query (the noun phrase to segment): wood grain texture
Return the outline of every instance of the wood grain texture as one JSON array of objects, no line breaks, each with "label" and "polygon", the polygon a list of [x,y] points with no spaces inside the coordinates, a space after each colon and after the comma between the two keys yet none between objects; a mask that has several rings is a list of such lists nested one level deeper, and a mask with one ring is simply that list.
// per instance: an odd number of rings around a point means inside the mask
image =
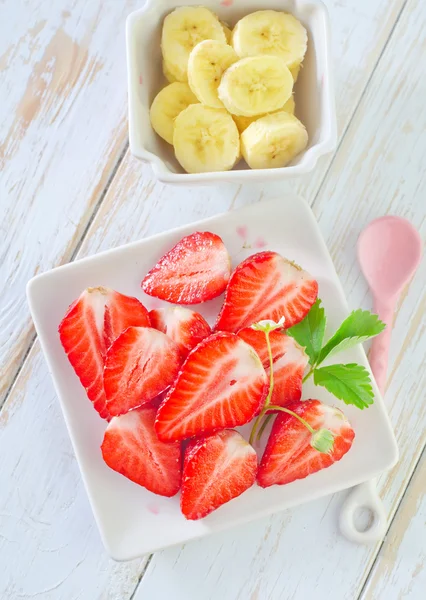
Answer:
[{"label": "wood grain texture", "polygon": [[[0,495],[0,564],[7,564],[7,578],[0,577],[0,596],[6,600],[36,597],[51,600],[67,598],[128,600],[145,566],[144,560],[118,566],[105,558],[48,373],[37,343],[30,353],[0,416],[0,490],[8,490]],[[357,597],[373,563],[376,549],[353,546],[340,537],[335,519],[344,495],[338,495],[186,546],[158,553],[150,564],[135,597],[150,600],[208,600],[272,600],[302,599],[311,595],[330,600],[352,600]],[[409,192],[416,191],[415,200],[405,212],[420,227],[425,213],[418,205],[425,172],[415,167],[424,153],[424,142],[414,129],[402,159],[397,150],[406,134],[387,123],[387,114],[416,115],[416,123],[424,125],[420,46],[407,50],[412,41],[422,39],[424,28],[420,7],[409,3],[371,82],[371,91],[363,99],[349,130],[349,144],[343,143],[314,205],[322,230],[331,250],[352,306],[369,306],[370,300],[356,266],[354,244],[357,232],[372,216],[396,208],[403,213]],[[166,187],[155,182],[150,168],[126,156],[80,248],[79,257],[285,192],[286,186],[227,186],[211,188]],[[328,2],[333,23],[337,71],[336,92],[340,131],[346,130],[404,1]],[[422,309],[418,300],[424,279],[424,270],[411,284],[400,305],[395,332],[398,343],[391,357],[392,374],[389,398],[400,444],[405,450],[401,467],[379,481],[388,507],[395,509],[422,448],[419,433],[407,429],[425,417],[420,408],[413,411],[412,397],[422,392],[425,382],[416,377],[425,355],[421,345]],[[329,164],[328,158],[310,177],[290,185],[313,202]],[[395,148],[394,161],[389,169],[376,146],[381,167],[376,171],[370,157],[364,164],[361,156],[375,144],[378,131],[387,148]],[[394,97],[401,77],[411,73],[409,93]],[[74,233],[67,252],[76,247],[83,227],[81,219],[74,224]],[[58,252],[43,267],[67,257]],[[87,203],[90,192],[79,187],[82,199]],[[83,216],[85,224],[94,202]],[[402,183],[408,168],[410,181]],[[364,205],[359,206],[358,198],[364,197]],[[367,201],[366,190],[375,201]]]},{"label": "wood grain texture", "polygon": [[6,0],[1,7],[0,32],[1,121],[0,126],[0,234],[2,241],[0,267],[0,281],[2,292],[0,299],[0,404],[28,348],[33,332],[25,299],[25,284],[33,275],[70,259],[119,157],[125,147],[127,138],[124,24],[127,14],[140,3],[135,0],[110,3],[80,0],[71,2]]},{"label": "wood grain texture", "polygon": [[402,599],[413,600],[424,598],[426,587],[426,539],[425,534],[426,512],[426,452],[424,452],[409,487],[406,491],[400,508],[393,521],[361,596],[361,600],[398,600]]},{"label": "wood grain texture", "polygon": [[104,598],[110,600],[128,600],[144,567],[145,559],[116,564],[106,556],[90,508],[59,405],[40,351],[36,341],[10,398],[0,415],[0,556],[1,563],[0,592],[1,600],[15,600],[35,598],[42,600],[68,600]]}]

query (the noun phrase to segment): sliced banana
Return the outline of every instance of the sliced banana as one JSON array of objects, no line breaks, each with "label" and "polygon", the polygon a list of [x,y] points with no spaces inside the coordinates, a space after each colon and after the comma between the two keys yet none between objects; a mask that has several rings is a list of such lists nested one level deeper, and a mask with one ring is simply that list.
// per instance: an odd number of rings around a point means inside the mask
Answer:
[{"label": "sliced banana", "polygon": [[308,135],[304,125],[294,116],[284,111],[280,111],[258,119],[247,128],[241,135],[241,148],[242,154],[250,168],[255,169],[277,168],[285,166],[307,146],[308,140]]},{"label": "sliced banana", "polygon": [[161,43],[163,58],[167,66],[168,72],[178,81],[187,82],[187,68],[189,55],[193,48],[200,42],[207,39],[212,39],[226,43],[226,37],[222,26],[215,14],[206,8],[199,6],[194,7],[179,7],[165,17],[163,25]]},{"label": "sliced banana", "polygon": [[158,135],[159,135],[169,143],[173,145],[173,138],[174,122],[177,116],[185,109],[192,104],[198,103],[198,100],[189,87],[188,83],[179,82],[175,82],[168,85],[159,92],[151,105],[150,114],[151,125]]},{"label": "sliced banana", "polygon": [[220,21],[221,25],[222,25],[223,29],[226,39],[227,44],[231,44],[232,35],[232,31],[228,25],[228,24],[222,21]]},{"label": "sliced banana", "polygon": [[177,81],[176,79],[171,72],[165,60],[163,58],[162,67],[163,73],[165,77],[169,83],[172,83]]},{"label": "sliced banana", "polygon": [[190,88],[197,97],[199,101],[208,106],[219,108],[225,108],[218,96],[218,87],[221,81],[222,76],[225,70],[239,59],[233,48],[225,43],[214,40],[204,40],[195,46],[190,54],[188,64],[188,80]]},{"label": "sliced banana", "polygon": [[[265,115],[258,115],[253,117],[249,117],[233,115],[234,120],[240,133],[242,133],[249,125]],[[285,103],[281,110],[283,110],[293,115],[295,111],[295,103],[294,98],[292,95],[289,100]]]},{"label": "sliced banana", "polygon": [[180,113],[175,121],[173,141],[177,160],[187,173],[196,173],[231,170],[240,156],[240,142],[238,129],[231,116],[223,109],[209,107],[199,104],[189,106]]},{"label": "sliced banana", "polygon": [[289,70],[280,58],[273,56],[256,56],[242,59],[232,65],[225,71],[218,89],[219,98],[230,113],[242,116],[255,116],[275,111],[281,108],[290,97],[292,93],[293,79]]},{"label": "sliced banana", "polygon": [[289,69],[292,75],[294,82],[295,84],[297,80],[299,75],[302,64],[301,63],[297,63],[297,64],[290,66]]},{"label": "sliced banana", "polygon": [[232,36],[232,44],[238,55],[242,57],[262,55],[272,55],[280,57],[288,67],[302,62],[307,48],[307,32],[303,25],[292,14],[271,10],[262,10],[250,14],[242,18],[234,28]]}]

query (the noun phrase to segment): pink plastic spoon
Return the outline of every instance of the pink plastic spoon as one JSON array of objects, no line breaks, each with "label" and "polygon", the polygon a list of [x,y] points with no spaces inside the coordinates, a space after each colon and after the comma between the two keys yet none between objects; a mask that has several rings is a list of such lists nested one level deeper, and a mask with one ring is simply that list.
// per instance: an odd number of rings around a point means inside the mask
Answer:
[{"label": "pink plastic spoon", "polygon": [[[413,275],[421,259],[422,243],[419,233],[406,219],[394,216],[385,216],[372,221],[360,234],[357,247],[359,264],[372,292],[374,300],[374,310],[387,325],[383,333],[373,339],[370,355],[370,365],[381,395],[385,392],[388,356],[394,312],[399,295]],[[371,480],[356,486],[349,494],[342,508],[340,516],[340,529],[345,536],[352,541],[360,543],[371,543],[380,540],[387,530],[387,516],[380,498],[377,493],[375,482]],[[360,532],[355,526],[354,519],[356,510],[364,507],[370,509],[374,517],[369,528]]]}]

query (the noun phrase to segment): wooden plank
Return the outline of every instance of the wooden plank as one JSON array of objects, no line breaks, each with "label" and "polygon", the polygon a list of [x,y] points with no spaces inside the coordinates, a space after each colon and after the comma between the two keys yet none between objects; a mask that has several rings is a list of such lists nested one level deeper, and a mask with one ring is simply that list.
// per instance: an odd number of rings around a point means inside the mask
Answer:
[{"label": "wooden plank", "polygon": [[126,78],[124,40],[124,24],[127,14],[141,3],[136,0],[112,3],[78,0],[71,2],[7,0],[2,6],[2,16],[0,20],[0,58],[2,119],[0,123],[0,228],[2,243],[0,278],[2,293],[0,297],[0,405],[34,334],[25,299],[25,285],[32,275],[70,259],[109,178],[126,145],[127,134],[126,115]]},{"label": "wooden plank", "polygon": [[420,600],[424,598],[426,587],[426,568],[425,564],[426,552],[426,489],[425,485],[426,477],[426,452],[424,452],[409,486],[406,490],[401,506],[393,521],[361,596],[361,600],[379,600],[383,598],[387,600]]},{"label": "wooden plank", "polygon": [[[51,578],[51,554],[46,558],[41,554],[46,533],[40,529],[25,530],[15,527],[10,530],[0,526],[0,562],[9,564],[7,585],[0,581],[0,595],[7,600],[14,599],[18,591],[24,598],[41,592],[45,598],[78,597],[77,582],[90,581],[90,586],[82,591],[82,598],[128,598],[143,569],[143,563],[115,566],[105,558],[93,529],[93,521],[81,482],[75,475],[75,462],[65,467],[62,448],[70,450],[67,434],[61,419],[51,383],[37,344],[33,349],[4,407],[0,423],[0,452],[5,458],[0,465],[0,489],[18,487],[23,498],[31,498],[28,503],[17,504],[15,496],[0,497],[0,514],[13,516],[15,523],[22,522],[28,509],[33,518],[42,513],[44,504],[51,503],[47,516],[51,513],[55,535],[66,547],[58,558],[58,566],[65,570],[64,564],[75,568],[60,587],[47,592],[59,582]],[[306,506],[198,543],[156,555],[138,596],[143,598],[204,599],[209,588],[214,598],[245,599],[289,598],[298,591],[298,585],[320,581],[319,591],[329,590],[336,570],[339,586],[357,588],[356,557],[352,553],[354,547],[344,542],[336,533],[335,521],[340,499],[338,495],[324,502]],[[83,256],[238,206],[283,193],[283,186],[225,186],[217,188],[190,188],[166,187],[156,183],[148,167],[126,156],[78,255]],[[340,32],[335,55],[339,58],[339,78],[337,92],[340,126],[345,129],[403,1],[369,3],[363,0],[356,8],[341,6],[337,1],[331,4],[335,30]],[[325,171],[325,164],[297,187],[312,200]],[[332,559],[344,548],[350,561],[324,570],[324,557],[330,550]],[[36,476],[28,478],[26,473],[34,473],[48,480],[47,492],[37,485]],[[56,507],[69,502],[70,489],[75,490],[70,509],[60,512]],[[289,595],[280,595],[283,589],[283,576],[287,579]],[[70,523],[75,525],[86,537],[75,535]],[[22,579],[28,572],[27,586],[19,591]],[[166,580],[171,581],[166,595],[162,595]],[[349,263],[342,272],[345,279],[350,268]],[[366,69],[359,69],[361,59],[366,61]],[[38,571],[30,571],[32,564],[38,564]],[[115,588],[109,592],[112,582],[118,582]],[[333,229],[328,229],[328,237],[332,239]],[[405,362],[398,372],[402,378]],[[354,288],[348,285],[345,290],[350,293]]]}]

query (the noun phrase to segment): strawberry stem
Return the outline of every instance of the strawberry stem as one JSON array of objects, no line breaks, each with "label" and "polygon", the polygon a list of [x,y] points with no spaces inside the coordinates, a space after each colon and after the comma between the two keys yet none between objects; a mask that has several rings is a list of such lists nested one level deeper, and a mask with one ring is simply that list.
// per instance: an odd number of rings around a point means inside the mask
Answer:
[{"label": "strawberry stem", "polygon": [[296,418],[303,425],[307,428],[309,432],[313,435],[315,432],[314,428],[304,419],[296,413],[293,411],[289,409],[284,407],[271,405],[270,407],[269,405],[269,410],[275,410],[279,411],[284,412]]},{"label": "strawberry stem", "polygon": [[315,367],[312,367],[307,374],[303,377],[302,382],[303,383],[305,383],[312,375],[314,373]]},{"label": "strawberry stem", "polygon": [[274,387],[273,361],[273,357],[272,352],[270,340],[270,331],[269,329],[265,331],[265,335],[268,352],[270,367],[270,378],[269,391],[265,401],[264,408],[269,405],[271,400]]},{"label": "strawberry stem", "polygon": [[[326,429],[315,430],[308,422],[295,412],[287,408],[270,404],[274,388],[273,358],[270,337],[270,332],[278,328],[282,323],[276,323],[269,321],[263,321],[252,326],[253,329],[264,332],[265,336],[269,359],[270,377],[269,390],[262,409],[255,421],[249,439],[249,443],[253,444],[255,440],[259,441],[273,415],[269,414],[261,425],[259,432],[256,439],[257,431],[262,420],[266,413],[270,410],[284,412],[296,418],[311,434],[311,446],[320,452],[327,453],[332,452],[334,445],[334,436],[332,432]],[[314,366],[301,381],[304,382],[313,374]]]},{"label": "strawberry stem", "polygon": [[273,416],[273,414],[268,414],[270,415],[267,415],[262,424],[257,435],[257,440],[258,442],[261,438],[268,424],[272,418]]}]

